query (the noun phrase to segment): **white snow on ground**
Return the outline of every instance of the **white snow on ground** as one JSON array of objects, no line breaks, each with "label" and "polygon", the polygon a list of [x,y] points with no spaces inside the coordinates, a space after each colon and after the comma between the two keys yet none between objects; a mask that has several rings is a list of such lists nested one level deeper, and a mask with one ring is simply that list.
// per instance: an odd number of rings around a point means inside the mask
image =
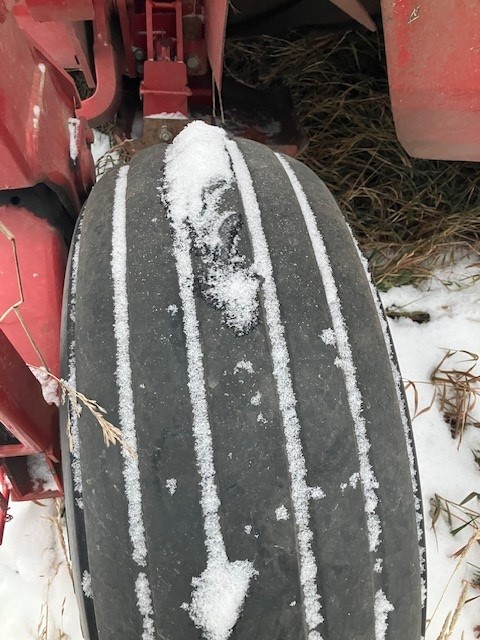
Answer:
[{"label": "white snow on ground", "polygon": [[[431,408],[413,419],[413,430],[418,460],[425,518],[427,555],[427,619],[432,619],[426,632],[426,640],[437,640],[445,618],[455,607],[461,591],[463,578],[471,581],[480,566],[480,550],[477,544],[472,547],[467,557],[459,561],[452,556],[465,545],[474,532],[470,526],[452,537],[446,520],[442,515],[432,530],[430,499],[436,494],[458,503],[474,491],[480,493],[480,467],[475,463],[473,451],[480,451],[480,429],[469,426],[461,444],[451,438],[449,426],[443,420],[438,405],[435,401]],[[458,262],[453,268],[437,272],[434,279],[420,287],[407,286],[393,289],[381,296],[385,308],[395,305],[403,311],[427,311],[431,316],[430,322],[419,324],[405,318],[389,321],[404,383],[409,380],[416,382],[418,413],[432,402],[433,388],[429,382],[431,374],[445,354],[444,349],[461,349],[480,354],[480,266],[476,257]],[[479,600],[473,600],[464,606],[450,640],[467,640],[473,640],[478,636],[473,630],[480,622]],[[415,392],[412,387],[406,392],[411,414],[415,411]],[[480,502],[476,498],[467,504],[476,511],[480,511]],[[479,590],[469,589],[469,599],[479,595]],[[480,417],[480,406],[473,410],[477,421]],[[455,518],[453,526],[460,526],[461,522]],[[474,372],[480,376],[480,365]]]},{"label": "white snow on ground", "polygon": [[42,637],[38,629],[45,629],[46,606],[48,603],[48,624],[49,634],[47,640],[58,640],[61,631],[65,632],[67,640],[82,640],[78,616],[78,612],[72,584],[59,542],[57,531],[52,521],[47,518],[56,516],[55,502],[51,500],[43,500],[38,505],[31,502],[11,504],[10,511],[13,518],[6,526],[3,543],[0,549],[0,639],[5,640],[36,640]]},{"label": "white snow on ground", "polygon": [[95,163],[105,154],[110,150],[111,146],[111,142],[109,136],[93,128],[94,138],[94,142],[91,147],[92,155]]}]

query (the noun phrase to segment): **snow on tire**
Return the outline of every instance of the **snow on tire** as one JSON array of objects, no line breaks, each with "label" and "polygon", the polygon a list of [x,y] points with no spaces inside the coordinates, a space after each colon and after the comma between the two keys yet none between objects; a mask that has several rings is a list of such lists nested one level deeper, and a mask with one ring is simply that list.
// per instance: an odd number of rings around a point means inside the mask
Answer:
[{"label": "snow on tire", "polygon": [[96,185],[85,207],[72,251],[70,286],[66,296],[65,374],[81,392],[107,409],[109,419],[121,428],[126,447],[105,446],[99,425],[90,413],[69,408],[74,447],[69,457],[67,436],[63,436],[68,524],[85,638],[98,639],[249,640],[316,640],[419,640],[422,634],[422,541],[411,440],[385,327],[349,229],[324,184],[304,166],[254,142],[230,140],[222,130],[199,122],[189,125],[170,146],[153,147],[137,155],[128,167],[115,168]]}]

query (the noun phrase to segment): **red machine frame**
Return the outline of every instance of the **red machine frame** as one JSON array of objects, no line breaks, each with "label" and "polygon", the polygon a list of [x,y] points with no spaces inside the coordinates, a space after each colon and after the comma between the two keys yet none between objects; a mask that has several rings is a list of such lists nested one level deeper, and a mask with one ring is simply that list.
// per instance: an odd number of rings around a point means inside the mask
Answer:
[{"label": "red machine frame", "polygon": [[[37,499],[62,495],[57,407],[44,401],[41,386],[26,363],[59,375],[60,324],[63,284],[68,249],[61,230],[23,205],[23,191],[44,184],[58,199],[66,217],[74,220],[95,180],[90,144],[94,141],[90,127],[113,117],[119,105],[122,75],[136,77],[139,73],[137,62],[141,62],[143,75],[140,88],[144,104],[144,116],[159,114],[168,124],[169,114],[188,116],[188,99],[208,101],[212,93],[208,61],[210,57],[216,83],[220,84],[227,5],[226,0],[197,0],[147,1],[117,0],[113,4],[102,0],[78,0],[66,3],[55,0],[22,0],[14,4],[0,0],[0,52],[6,71],[0,81],[0,189],[5,197],[0,203],[0,325],[0,542],[6,518],[9,498],[17,500]],[[57,489],[39,483],[29,476],[29,456],[43,455]],[[124,50],[115,50],[111,29],[111,13],[114,9],[118,16]],[[81,101],[74,80],[66,70],[80,72],[91,95]],[[210,25],[214,15],[216,27],[204,30],[204,10]],[[190,89],[189,77],[199,80]]]},{"label": "red machine frame", "polygon": [[[72,224],[95,180],[90,145],[94,139],[90,128],[114,116],[120,103],[122,77],[139,78],[145,124],[155,119],[162,124],[159,139],[168,140],[186,123],[192,104],[211,104],[213,91],[222,89],[223,53],[228,0],[0,0],[0,157],[0,275],[3,283],[0,292],[0,542],[10,495],[17,500],[58,496],[62,491],[59,462],[58,410],[43,399],[41,387],[26,363],[46,369],[58,377],[61,305],[67,246],[62,231],[23,204],[23,193],[42,184]],[[410,154],[421,157],[480,160],[480,68],[476,61],[480,17],[480,7],[443,0],[419,8],[416,0],[382,0],[393,111],[400,140]],[[29,474],[28,456],[43,454],[57,488],[37,486]],[[331,0],[372,30],[375,26],[357,0]],[[89,95],[81,100],[71,72],[79,74]],[[444,30],[447,14],[449,35],[438,48],[437,34]]]}]

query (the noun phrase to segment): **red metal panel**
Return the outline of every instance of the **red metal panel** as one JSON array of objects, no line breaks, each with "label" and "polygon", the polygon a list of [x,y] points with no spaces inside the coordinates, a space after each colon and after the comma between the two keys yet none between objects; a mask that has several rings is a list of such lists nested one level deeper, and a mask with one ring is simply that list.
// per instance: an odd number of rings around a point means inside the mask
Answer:
[{"label": "red metal panel", "polygon": [[[67,257],[66,247],[59,231],[51,226],[46,220],[39,218],[20,206],[0,206],[0,220],[15,238],[17,256],[24,301],[19,308],[26,325],[43,360],[39,356],[24,328],[14,312],[10,312],[1,322],[0,327],[19,353],[24,361],[35,366],[41,366],[45,362],[54,375],[59,375],[60,326],[64,275]],[[0,232],[0,318],[20,297],[15,258],[11,241]]]},{"label": "red metal panel", "polygon": [[36,22],[30,14],[26,5],[21,3],[14,6],[14,13],[20,27],[44,50],[49,51],[58,68],[67,69],[82,69],[89,88],[95,86],[86,53],[83,48],[76,29],[85,37],[84,30],[84,22],[74,26],[71,22]]},{"label": "red metal panel", "polygon": [[151,61],[147,60],[144,66],[144,80],[141,86],[141,93],[143,96],[143,111],[144,117],[164,112],[172,113],[179,112],[185,115],[188,115],[187,98],[191,94],[191,90],[187,86],[187,80],[186,65],[182,62],[173,62]]},{"label": "red metal panel", "polygon": [[50,405],[45,402],[40,385],[18,353],[0,329],[0,421],[16,439],[35,452],[44,452],[57,461],[59,456],[58,435],[58,409],[54,405]]},{"label": "red metal panel", "polygon": [[47,21],[74,21],[93,20],[94,14],[92,0],[25,0],[30,10],[33,19],[40,22]]},{"label": "red metal panel", "polygon": [[224,46],[228,7],[228,0],[205,0],[205,4],[204,8],[205,14],[205,37],[207,45],[208,56],[214,79],[219,90],[221,90],[223,73],[223,64]]},{"label": "red metal panel", "polygon": [[73,214],[79,211],[82,199],[94,181],[93,163],[87,144],[89,133],[85,127],[80,127],[84,139],[77,140],[78,156],[75,162],[70,155],[70,143],[69,120],[74,114],[74,107],[78,96],[72,79],[54,63],[47,53],[38,46],[34,47],[25,32],[20,29],[13,13],[7,13],[4,23],[0,23],[0,158],[0,189],[25,188],[41,182],[53,184],[63,195],[65,202]]},{"label": "red metal panel", "polygon": [[386,46],[391,101],[398,138],[409,154],[415,157],[436,159],[480,161],[480,3],[476,0],[436,0],[432,2],[419,2],[415,0],[382,0],[382,7]]}]

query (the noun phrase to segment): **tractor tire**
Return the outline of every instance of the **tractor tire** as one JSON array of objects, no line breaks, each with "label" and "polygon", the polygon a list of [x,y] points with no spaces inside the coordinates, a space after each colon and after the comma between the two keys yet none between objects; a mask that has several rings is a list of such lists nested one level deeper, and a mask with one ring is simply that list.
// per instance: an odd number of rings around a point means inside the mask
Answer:
[{"label": "tractor tire", "polygon": [[[343,640],[418,640],[423,635],[421,521],[413,448],[398,372],[385,320],[347,224],[325,185],[304,165],[251,141],[229,139],[222,130],[193,122],[170,146],[160,145],[137,154],[129,165],[114,168],[96,184],[84,208],[72,245],[64,311],[63,374],[71,389],[62,436],[68,531],[85,640],[199,640]],[[121,442],[105,446],[101,410],[86,399],[107,410],[104,418],[122,431]],[[205,230],[206,211],[216,225],[215,241]]]}]

